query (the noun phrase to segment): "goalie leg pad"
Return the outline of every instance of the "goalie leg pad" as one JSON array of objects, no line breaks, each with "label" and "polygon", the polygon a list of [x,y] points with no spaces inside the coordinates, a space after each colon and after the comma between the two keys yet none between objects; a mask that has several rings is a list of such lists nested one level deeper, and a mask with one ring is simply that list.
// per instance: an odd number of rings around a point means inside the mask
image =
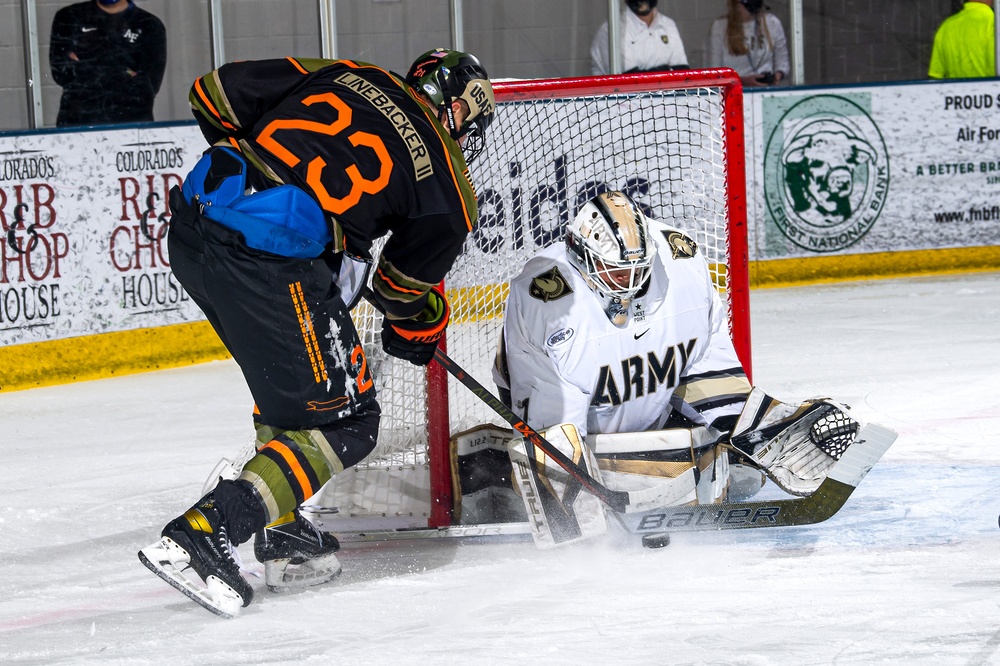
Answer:
[{"label": "goalie leg pad", "polygon": [[697,484],[688,495],[678,499],[675,505],[694,503],[709,504],[725,499],[729,477],[729,457],[717,442],[723,433],[706,427],[691,428],[674,428],[643,432],[592,434],[587,437],[588,446],[594,451],[602,476],[608,487],[618,490],[635,490],[648,487],[658,478],[675,478],[692,468],[697,468]]},{"label": "goalie leg pad", "polygon": [[[584,490],[579,482],[523,438],[511,441],[509,449],[515,481],[522,497],[536,546],[542,550],[604,534],[608,530],[604,504],[598,498]],[[545,439],[580,466],[597,481],[601,482],[598,467],[591,451],[581,439],[575,425],[561,424],[539,432]]]},{"label": "goalie leg pad", "polygon": [[483,424],[453,435],[450,440],[450,452],[453,492],[455,500],[454,512],[460,525],[523,522],[527,520],[520,496],[514,488],[512,467],[508,451],[508,443],[513,437],[512,430],[489,424]]}]

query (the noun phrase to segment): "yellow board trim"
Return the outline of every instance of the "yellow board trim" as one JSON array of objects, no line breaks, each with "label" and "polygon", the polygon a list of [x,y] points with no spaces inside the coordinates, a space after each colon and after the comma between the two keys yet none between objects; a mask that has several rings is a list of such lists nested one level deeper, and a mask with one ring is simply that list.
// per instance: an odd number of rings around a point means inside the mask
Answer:
[{"label": "yellow board trim", "polygon": [[913,251],[824,256],[751,262],[749,271],[751,288],[783,287],[846,281],[909,277],[960,273],[994,271],[1000,270],[1000,246],[978,246],[971,247]]},{"label": "yellow board trim", "polygon": [[229,358],[229,354],[208,322],[192,323],[101,334],[4,347],[0,348],[0,392],[6,392],[184,366],[204,362]]},{"label": "yellow board trim", "polygon": [[[191,323],[86,336],[0,348],[0,393],[184,366],[230,357],[209,323],[203,321]],[[992,271],[1000,271],[1000,245],[948,249],[823,256],[750,262],[750,288],[772,288],[836,282]],[[447,295],[453,306],[452,325],[502,317],[508,289],[507,283],[449,290]],[[457,305],[469,301],[484,304],[470,311]]]}]

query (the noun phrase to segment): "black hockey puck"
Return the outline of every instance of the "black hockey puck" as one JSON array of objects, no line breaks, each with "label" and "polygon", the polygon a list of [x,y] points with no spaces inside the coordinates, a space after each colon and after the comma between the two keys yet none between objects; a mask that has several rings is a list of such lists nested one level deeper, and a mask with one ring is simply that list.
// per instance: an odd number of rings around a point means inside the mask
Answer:
[{"label": "black hockey puck", "polygon": [[670,536],[666,533],[662,533],[660,534],[647,534],[642,537],[642,546],[648,548],[662,548],[670,544]]}]

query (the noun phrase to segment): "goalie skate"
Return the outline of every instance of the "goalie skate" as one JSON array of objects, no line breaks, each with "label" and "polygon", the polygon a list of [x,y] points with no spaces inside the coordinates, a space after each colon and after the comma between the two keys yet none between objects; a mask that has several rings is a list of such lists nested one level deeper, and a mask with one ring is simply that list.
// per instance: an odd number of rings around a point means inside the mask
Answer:
[{"label": "goalie skate", "polygon": [[268,526],[257,535],[254,546],[255,557],[265,566],[265,582],[269,589],[275,592],[290,592],[330,582],[342,573],[342,567],[335,554],[340,548],[339,543],[333,535],[321,532],[296,509],[292,514],[288,514]]},{"label": "goalie skate", "polygon": [[211,494],[182,516],[170,522],[163,530],[160,540],[140,550],[137,557],[152,572],[189,598],[210,611],[225,618],[234,618],[242,607],[249,604],[253,597],[253,589],[240,573],[219,512]]}]

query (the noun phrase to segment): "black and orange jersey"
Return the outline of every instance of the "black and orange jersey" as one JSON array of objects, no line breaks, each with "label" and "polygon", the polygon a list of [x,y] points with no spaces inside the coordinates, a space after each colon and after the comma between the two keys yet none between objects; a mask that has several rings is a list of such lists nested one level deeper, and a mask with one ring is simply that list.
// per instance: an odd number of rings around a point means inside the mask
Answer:
[{"label": "black and orange jersey", "polygon": [[379,259],[373,286],[390,313],[404,317],[415,315],[423,307],[428,289],[444,279],[477,219],[476,197],[460,147],[436,118],[434,113],[398,75],[372,65],[355,61],[288,58],[231,63],[195,80],[189,97],[205,137],[213,144],[223,143],[237,148],[256,169],[254,185],[294,184],[308,192],[329,215],[335,251],[345,249],[357,254],[367,253],[373,240],[393,232]]}]

